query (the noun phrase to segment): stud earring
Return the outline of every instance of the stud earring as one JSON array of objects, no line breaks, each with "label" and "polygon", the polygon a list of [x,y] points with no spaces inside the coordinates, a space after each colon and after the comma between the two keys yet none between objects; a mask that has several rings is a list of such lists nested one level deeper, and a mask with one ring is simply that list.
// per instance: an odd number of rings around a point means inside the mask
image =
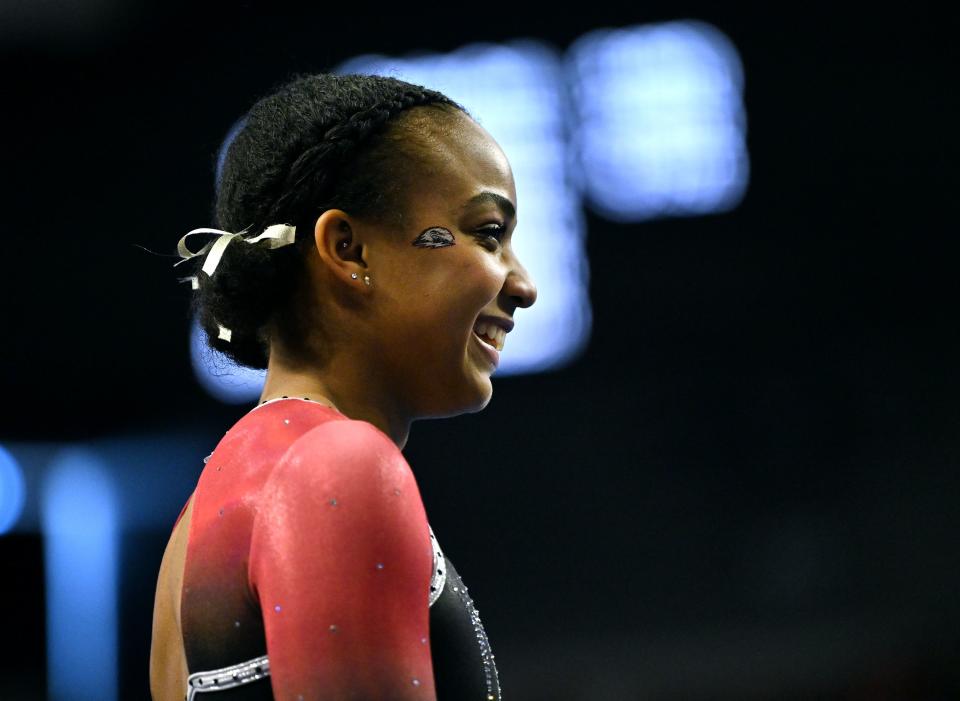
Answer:
[{"label": "stud earring", "polygon": [[347,241],[343,241],[341,244],[341,248],[347,248],[348,244],[348,242]]},{"label": "stud earring", "polygon": [[364,277],[364,281],[367,286],[371,285],[371,283],[369,275],[365,275]]},{"label": "stud earring", "polygon": [[354,272],[355,273],[351,273],[351,277],[354,279],[356,279],[358,278],[358,274]]}]

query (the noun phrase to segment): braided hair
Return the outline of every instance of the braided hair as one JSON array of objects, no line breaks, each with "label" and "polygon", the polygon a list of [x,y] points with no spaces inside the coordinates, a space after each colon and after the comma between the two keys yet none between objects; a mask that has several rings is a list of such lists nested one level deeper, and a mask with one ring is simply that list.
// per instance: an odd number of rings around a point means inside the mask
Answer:
[{"label": "braided hair", "polygon": [[[240,365],[261,369],[267,368],[271,334],[278,334],[295,348],[304,336],[305,315],[293,301],[303,291],[305,251],[313,242],[314,223],[323,211],[334,208],[384,224],[400,224],[405,217],[412,164],[423,157],[416,149],[430,138],[422,122],[410,116],[411,108],[424,107],[437,125],[446,117],[468,110],[441,93],[390,77],[369,75],[297,74],[251,107],[221,155],[215,203],[216,227],[228,231],[258,233],[271,224],[294,224],[297,228],[295,245],[272,249],[256,244],[228,245],[213,277],[201,273],[189,308],[206,334],[209,345]],[[219,323],[231,330],[230,341],[219,338]],[[203,256],[197,256],[196,266],[202,265]]]}]

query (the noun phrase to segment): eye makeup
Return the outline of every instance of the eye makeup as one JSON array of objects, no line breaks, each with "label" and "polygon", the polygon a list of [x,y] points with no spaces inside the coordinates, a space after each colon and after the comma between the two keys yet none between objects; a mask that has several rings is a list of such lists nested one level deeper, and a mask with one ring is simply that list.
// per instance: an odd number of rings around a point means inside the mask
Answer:
[{"label": "eye makeup", "polygon": [[443,227],[431,227],[420,233],[412,243],[413,246],[429,248],[437,248],[455,245],[455,239],[451,231]]}]

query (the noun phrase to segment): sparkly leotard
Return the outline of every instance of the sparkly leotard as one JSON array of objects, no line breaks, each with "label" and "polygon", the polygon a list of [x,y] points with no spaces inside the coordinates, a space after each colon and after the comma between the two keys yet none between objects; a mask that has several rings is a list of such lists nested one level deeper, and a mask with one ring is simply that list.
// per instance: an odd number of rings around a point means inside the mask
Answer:
[{"label": "sparkly leotard", "polygon": [[238,420],[207,459],[195,492],[184,567],[180,614],[189,679],[185,695],[190,700],[216,691],[211,701],[234,699],[280,699],[287,701],[348,698],[441,701],[500,701],[499,680],[487,636],[466,587],[430,529],[413,473],[397,446],[373,424],[349,419],[331,407],[305,399],[284,397],[263,403]]}]

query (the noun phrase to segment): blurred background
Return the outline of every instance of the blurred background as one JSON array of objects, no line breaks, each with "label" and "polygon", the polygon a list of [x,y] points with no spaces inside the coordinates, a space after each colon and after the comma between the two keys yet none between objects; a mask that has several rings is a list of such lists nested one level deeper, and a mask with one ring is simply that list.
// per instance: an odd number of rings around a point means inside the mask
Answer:
[{"label": "blurred background", "polygon": [[464,104],[504,147],[516,174],[520,213],[514,247],[539,286],[538,304],[518,312],[488,408],[479,414],[415,423],[406,449],[436,535],[470,587],[493,647],[505,696],[515,701],[657,699],[943,699],[960,697],[960,556],[957,549],[960,442],[956,259],[957,45],[955,28],[917,2],[876,13],[800,6],[777,11],[677,2],[628,5],[600,0],[568,9],[506,5],[374,7],[292,3],[83,0],[0,1],[3,240],[0,459],[0,595],[7,610],[0,639],[0,699],[146,699],[154,585],[169,531],[218,439],[255,404],[262,375],[232,369],[197,344],[186,286],[176,282],[176,241],[189,230],[210,224],[218,152],[248,106],[294,71],[383,72],[443,90]]}]

